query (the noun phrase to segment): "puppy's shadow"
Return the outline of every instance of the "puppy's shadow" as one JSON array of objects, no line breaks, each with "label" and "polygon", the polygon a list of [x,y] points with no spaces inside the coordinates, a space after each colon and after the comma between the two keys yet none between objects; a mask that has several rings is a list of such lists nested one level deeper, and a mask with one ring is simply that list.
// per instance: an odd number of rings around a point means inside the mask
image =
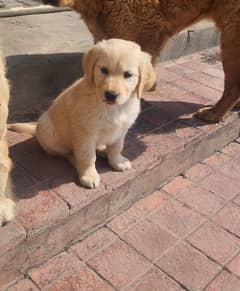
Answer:
[{"label": "puppy's shadow", "polygon": [[[78,187],[80,192],[85,191],[92,191],[81,186],[78,179],[77,171],[68,161],[61,157],[57,156],[50,156],[41,149],[35,138],[30,138],[11,146],[10,147],[10,154],[14,165],[12,173],[13,180],[17,196],[20,199],[27,199],[36,196],[39,192],[47,190],[48,191],[54,190],[64,184],[74,184]],[[132,161],[136,159],[139,155],[147,149],[144,143],[133,137],[126,137],[126,144],[131,143],[131,147],[125,147],[124,151],[124,155]],[[97,157],[96,166],[97,170],[100,175],[103,174],[111,175],[112,170],[108,164],[107,159],[99,157]]]},{"label": "puppy's shadow", "polygon": [[205,125],[207,123],[193,116],[196,111],[204,106],[203,104],[184,101],[149,101],[143,99],[141,103],[142,111],[134,125],[130,130],[130,134],[136,138],[140,136],[147,135],[162,134],[171,132],[176,130],[180,128],[195,127],[200,127]]},{"label": "puppy's shadow", "polygon": [[[40,191],[51,190],[55,189],[63,184],[71,184],[73,183],[79,187],[79,191],[90,191],[79,185],[77,173],[76,169],[71,165],[64,158],[51,156],[45,153],[37,142],[35,138],[29,138],[10,146],[10,156],[12,157],[14,165],[13,176],[15,186],[18,198],[25,199],[37,195]],[[124,150],[124,155],[132,161],[136,160],[143,152],[147,151],[147,146],[141,138],[142,136],[160,134],[167,134],[179,128],[202,126],[206,123],[199,120],[184,116],[192,113],[201,107],[201,104],[179,101],[146,101],[142,100],[142,113],[126,138]],[[112,171],[108,164],[106,159],[98,158],[96,164],[97,169],[100,175],[108,174]]]}]

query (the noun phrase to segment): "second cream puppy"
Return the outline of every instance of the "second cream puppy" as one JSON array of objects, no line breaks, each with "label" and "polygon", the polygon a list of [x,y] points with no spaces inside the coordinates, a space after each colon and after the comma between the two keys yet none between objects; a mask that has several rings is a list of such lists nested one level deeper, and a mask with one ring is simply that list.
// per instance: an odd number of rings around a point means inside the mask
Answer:
[{"label": "second cream puppy", "polygon": [[144,90],[148,90],[154,85],[156,77],[154,70],[151,64],[151,56],[145,52],[141,51],[140,46],[133,42],[117,39],[111,39],[102,41],[95,45],[85,56],[83,62],[84,76],[61,94],[56,99],[47,111],[43,113],[36,125],[16,124],[9,127],[18,131],[31,131],[35,134],[38,141],[45,151],[54,155],[62,155],[71,161],[77,169],[81,184],[92,189],[100,184],[100,178],[95,166],[97,148],[105,148],[109,163],[113,169],[122,171],[129,169],[131,165],[128,159],[121,155],[123,147],[125,135],[136,119],[140,111],[140,98]]},{"label": "second cream puppy", "polygon": [[0,51],[0,226],[5,223],[13,219],[15,212],[15,204],[16,198],[13,192],[13,189],[11,181],[11,177],[10,172],[11,172],[12,164],[9,154],[7,138],[7,122],[8,114],[9,92],[9,87],[8,82],[5,76],[5,63],[2,57]]}]

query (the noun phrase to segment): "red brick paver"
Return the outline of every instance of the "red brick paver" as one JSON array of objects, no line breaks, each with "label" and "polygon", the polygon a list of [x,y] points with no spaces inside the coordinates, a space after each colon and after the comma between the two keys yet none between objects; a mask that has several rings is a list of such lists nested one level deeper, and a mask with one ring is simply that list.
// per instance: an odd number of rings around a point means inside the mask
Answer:
[{"label": "red brick paver", "polygon": [[224,152],[224,154],[234,158],[235,157],[239,155],[240,153],[240,144],[235,142],[232,143],[225,147],[222,151],[223,154]]},{"label": "red brick paver", "polygon": [[19,208],[21,212],[19,219],[23,226],[27,229],[29,234],[35,234],[42,231],[43,229],[48,227],[49,223],[56,224],[62,222],[68,214],[68,208],[66,204],[54,193],[49,191],[44,191],[39,193],[35,199],[26,199],[22,200],[19,204]]},{"label": "red brick paver", "polygon": [[231,158],[224,154],[220,152],[217,152],[208,158],[204,160],[204,163],[209,166],[214,168],[217,167],[218,167],[226,163],[231,160]]},{"label": "red brick paver", "polygon": [[228,265],[227,267],[229,270],[240,278],[240,254],[238,254]]},{"label": "red brick paver", "polygon": [[238,195],[234,201],[234,202],[240,206],[240,195]]},{"label": "red brick paver", "polygon": [[227,163],[220,169],[223,174],[234,179],[238,181],[240,181],[240,164],[239,160],[240,158],[239,156],[234,158],[228,163]]},{"label": "red brick paver", "polygon": [[229,204],[217,214],[214,219],[215,222],[231,232],[240,237],[240,206],[232,204]]},{"label": "red brick paver", "polygon": [[138,276],[145,273],[151,266],[146,260],[135,251],[127,245],[121,241],[117,241],[105,249],[99,254],[88,261],[89,265],[109,282],[114,286],[119,289],[125,287],[133,281],[137,279]]},{"label": "red brick paver", "polygon": [[207,255],[216,261],[224,265],[224,264],[228,262],[231,257],[236,254],[240,247],[240,241],[236,238],[223,229],[211,223],[207,223],[201,227],[195,232],[187,239],[190,243]]},{"label": "red brick paver", "polygon": [[216,212],[223,207],[224,203],[224,200],[220,197],[211,192],[206,189],[196,186],[195,186],[181,192],[176,195],[176,198],[190,207],[196,210],[202,214],[209,216]]},{"label": "red brick paver", "polygon": [[112,220],[108,225],[109,228],[115,232],[119,234],[125,231],[142,219],[154,211],[159,207],[163,205],[169,198],[165,193],[161,191],[157,191],[151,195],[141,200],[136,203],[130,208]]},{"label": "red brick paver", "polygon": [[231,274],[226,271],[222,272],[206,289],[206,291],[239,291],[240,289],[240,281],[238,278]]},{"label": "red brick paver", "polygon": [[192,182],[188,179],[187,179],[182,176],[179,176],[162,188],[165,190],[165,191],[173,195],[175,195],[179,192],[191,186],[192,186]]},{"label": "red brick paver", "polygon": [[186,171],[185,175],[187,178],[196,182],[199,181],[210,174],[212,171],[213,170],[209,167],[203,164],[198,163],[198,164],[187,171]]},{"label": "red brick paver", "polygon": [[141,222],[131,229],[122,235],[121,237],[132,246],[139,252],[152,261],[158,257],[166,250],[176,242],[176,238],[165,230],[161,229],[158,225],[149,220],[146,220]]},{"label": "red brick paver", "polygon": [[160,226],[167,230],[175,236],[181,237],[189,233],[195,228],[204,222],[204,218],[202,216],[183,204],[177,201],[172,200],[168,202],[160,208],[152,215],[150,216],[150,220],[156,223]]},{"label": "red brick paver", "polygon": [[168,251],[157,263],[158,266],[173,277],[179,282],[191,290],[196,290],[201,288],[205,286],[217,273],[219,269],[218,265],[206,257],[206,256],[196,249],[185,243],[181,243]]},{"label": "red brick paver", "polygon": [[102,249],[110,244],[115,240],[117,239],[117,236],[112,233],[111,231],[106,228],[100,228],[102,229],[98,230],[84,240],[74,245],[71,249],[79,258],[85,261],[89,260],[91,258],[101,251]]},{"label": "red brick paver", "polygon": [[18,291],[22,290],[27,291],[35,291],[39,290],[33,282],[27,279],[24,279],[20,280],[15,284],[7,289],[9,291]]},{"label": "red brick paver", "polygon": [[228,177],[221,173],[217,172],[215,172],[208,176],[202,180],[201,179],[200,185],[204,188],[213,192],[218,195],[224,199],[228,200],[233,198],[234,197],[239,193],[240,183],[240,182],[236,181],[235,181],[230,177]]},{"label": "red brick paver", "polygon": [[179,291],[184,290],[182,287],[165,274],[163,272],[158,269],[155,268],[150,270],[147,274],[141,277],[139,281],[138,281],[129,288],[126,290],[131,291],[171,291]]},{"label": "red brick paver", "polygon": [[26,236],[26,233],[23,227],[21,227],[18,223],[12,222],[3,227],[2,229],[0,226],[0,255],[6,253],[7,253],[7,251],[14,248],[14,247],[22,242]]},{"label": "red brick paver", "polygon": [[29,274],[31,278],[37,285],[41,290],[50,290],[54,291],[61,290],[87,290],[96,291],[94,290],[109,291],[113,289],[95,273],[77,259],[77,258],[70,254],[64,253],[54,258],[47,263],[38,268],[31,270]]}]

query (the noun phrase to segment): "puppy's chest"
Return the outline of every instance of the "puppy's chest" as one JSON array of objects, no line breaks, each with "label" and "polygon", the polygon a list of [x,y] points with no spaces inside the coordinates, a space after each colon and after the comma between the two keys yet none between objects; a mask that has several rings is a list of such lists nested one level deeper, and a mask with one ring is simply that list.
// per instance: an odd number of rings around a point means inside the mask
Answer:
[{"label": "puppy's chest", "polygon": [[118,116],[107,116],[102,120],[101,125],[99,132],[99,141],[100,145],[102,143],[106,144],[111,143],[118,139],[123,133],[123,132],[127,130],[129,126],[131,126],[129,121],[125,115],[126,114],[122,114]]},{"label": "puppy's chest", "polygon": [[122,136],[131,126],[134,122],[138,114],[138,112],[131,112],[131,114],[128,113],[130,112],[121,111],[123,112],[109,112],[108,114],[104,114],[100,123],[101,124],[99,132],[99,138],[98,143],[101,144],[110,144],[114,142]]}]

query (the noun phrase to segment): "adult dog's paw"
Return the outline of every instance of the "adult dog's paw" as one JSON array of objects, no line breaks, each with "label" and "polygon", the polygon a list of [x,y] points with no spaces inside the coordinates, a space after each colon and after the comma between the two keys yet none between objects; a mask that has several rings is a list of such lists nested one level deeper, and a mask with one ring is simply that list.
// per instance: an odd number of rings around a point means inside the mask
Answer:
[{"label": "adult dog's paw", "polygon": [[227,114],[223,116],[219,116],[215,111],[214,107],[206,107],[199,109],[195,114],[195,116],[204,121],[213,123],[217,123],[223,121],[227,118],[229,114]]},{"label": "adult dog's paw", "polygon": [[89,172],[88,173],[81,176],[80,179],[80,183],[84,186],[88,188],[97,188],[99,186],[100,182],[100,177],[96,170],[95,171]]},{"label": "adult dog's paw", "polygon": [[14,218],[15,214],[15,202],[12,200],[8,198],[0,198],[0,226],[4,223],[11,221]]},{"label": "adult dog's paw", "polygon": [[121,155],[120,156],[116,158],[109,161],[110,164],[113,169],[119,171],[124,171],[130,169],[132,167],[130,161],[126,158]]}]

